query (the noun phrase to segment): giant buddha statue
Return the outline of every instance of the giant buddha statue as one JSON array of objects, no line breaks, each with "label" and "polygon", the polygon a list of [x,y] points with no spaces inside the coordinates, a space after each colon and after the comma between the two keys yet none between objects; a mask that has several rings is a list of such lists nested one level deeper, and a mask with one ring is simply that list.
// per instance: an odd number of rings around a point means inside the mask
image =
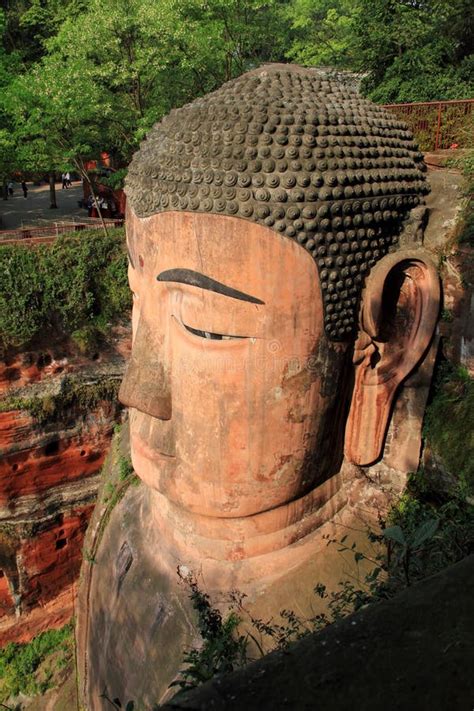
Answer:
[{"label": "giant buddha statue", "polygon": [[251,71],[168,115],[153,128],[132,161],[127,177],[127,238],[130,286],[133,293],[133,350],[119,396],[129,409],[131,460],[142,485],[131,488],[109,516],[94,566],[88,566],[87,600],[81,602],[82,682],[88,708],[103,709],[100,691],[150,704],[163,699],[180,666],[183,649],[196,638],[192,612],[176,570],[196,574],[202,588],[220,598],[236,587],[272,613],[280,607],[304,609],[322,570],[323,535],[342,523],[355,505],[354,483],[366,506],[371,497],[361,491],[360,475],[383,461],[385,441],[403,384],[426,361],[440,308],[437,272],[421,243],[427,187],[422,157],[405,125],[337,80],[294,65],[270,65]]}]

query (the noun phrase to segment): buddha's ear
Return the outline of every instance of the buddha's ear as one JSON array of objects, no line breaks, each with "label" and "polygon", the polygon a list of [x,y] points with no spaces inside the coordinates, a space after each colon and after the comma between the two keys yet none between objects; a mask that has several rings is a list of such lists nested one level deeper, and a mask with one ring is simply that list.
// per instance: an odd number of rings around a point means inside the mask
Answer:
[{"label": "buddha's ear", "polygon": [[439,312],[440,290],[439,278],[434,264],[423,250],[405,250],[385,256],[374,268],[367,279],[362,297],[359,330],[354,352],[355,378],[353,396],[346,428],[345,453],[349,460],[360,465],[368,465],[380,458],[397,388],[417,366],[425,355],[433,336]]}]

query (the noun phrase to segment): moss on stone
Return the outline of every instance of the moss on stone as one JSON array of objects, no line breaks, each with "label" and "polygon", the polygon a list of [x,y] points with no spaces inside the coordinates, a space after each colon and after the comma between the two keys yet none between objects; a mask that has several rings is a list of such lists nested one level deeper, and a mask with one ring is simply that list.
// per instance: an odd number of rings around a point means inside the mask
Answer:
[{"label": "moss on stone", "polygon": [[60,420],[73,414],[77,415],[82,413],[86,414],[97,407],[100,402],[105,402],[117,403],[118,390],[120,385],[120,378],[114,377],[103,377],[99,380],[92,382],[85,382],[77,376],[65,376],[61,382],[61,386],[58,392],[47,392],[43,395],[34,397],[20,397],[16,396],[3,400],[0,404],[0,412],[15,410],[26,410],[40,425]]}]

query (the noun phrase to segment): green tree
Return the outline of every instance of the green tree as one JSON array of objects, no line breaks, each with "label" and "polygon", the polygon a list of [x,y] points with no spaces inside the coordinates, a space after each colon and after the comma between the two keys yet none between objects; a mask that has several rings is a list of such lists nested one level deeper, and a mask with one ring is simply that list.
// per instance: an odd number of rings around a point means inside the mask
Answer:
[{"label": "green tree", "polygon": [[[4,44],[11,50],[15,46],[26,70],[15,77],[1,101],[23,169],[48,172],[51,177],[51,206],[55,205],[53,171],[73,166],[87,179],[83,167],[84,159],[97,156],[100,150],[108,150],[117,165],[126,165],[148,129],[171,109],[215,88],[225,81],[265,61],[282,59],[286,48],[285,19],[284,12],[289,0],[89,0],[70,0],[62,5],[58,0],[15,0],[9,5],[8,40]],[[30,39],[35,46],[26,51]]]},{"label": "green tree", "polygon": [[438,100],[470,97],[474,86],[474,56],[470,54],[473,31],[473,15],[468,0],[357,0],[359,5],[354,24],[354,52],[358,68],[368,73],[364,88],[372,99],[383,103]]},{"label": "green tree", "polygon": [[109,102],[110,110],[100,117],[106,126],[107,142],[104,146],[120,161],[127,162],[148,129],[167,112],[218,86],[224,81],[266,60],[283,58],[283,34],[279,31],[281,10],[285,3],[274,0],[163,0],[91,0],[83,13],[73,19],[65,21],[54,38],[47,42],[48,51],[67,67],[73,62],[80,62],[87,72],[91,82],[100,88],[103,99]]},{"label": "green tree", "polygon": [[294,0],[288,8],[287,16],[290,21],[293,32],[291,45],[287,51],[287,57],[306,66],[331,66],[346,69],[352,68],[354,61],[354,38],[353,23],[357,8],[357,3],[350,0]]},{"label": "green tree", "polygon": [[[16,145],[11,120],[0,99],[0,183],[3,188],[3,197],[6,201],[8,195],[6,187],[7,182],[11,177],[17,166],[17,160]],[[19,59],[17,53],[8,53],[1,42],[0,47],[0,96],[3,96],[13,77],[19,71]],[[0,38],[4,39],[7,31],[7,23],[4,11],[0,9]]]},{"label": "green tree", "polygon": [[4,48],[9,53],[16,53],[20,58],[25,68],[33,63],[40,60],[45,53],[45,43],[48,38],[56,34],[60,26],[67,18],[78,14],[86,5],[85,0],[6,0],[4,9],[6,25],[6,29],[3,39]]},{"label": "green tree", "polygon": [[468,0],[292,0],[287,11],[293,30],[286,56],[307,65],[330,65],[360,72],[365,78],[361,89],[371,98],[380,103],[436,100],[471,97],[474,85],[474,58],[472,54],[474,13]]},{"label": "green tree", "polygon": [[83,161],[98,155],[106,142],[103,123],[110,109],[107,100],[91,77],[87,67],[80,58],[71,58],[66,67],[58,55],[53,54],[45,57],[25,73],[18,76],[10,83],[2,101],[5,112],[9,115],[19,160],[24,170],[49,172],[51,207],[55,207],[54,172],[72,165],[86,180],[89,180]]}]

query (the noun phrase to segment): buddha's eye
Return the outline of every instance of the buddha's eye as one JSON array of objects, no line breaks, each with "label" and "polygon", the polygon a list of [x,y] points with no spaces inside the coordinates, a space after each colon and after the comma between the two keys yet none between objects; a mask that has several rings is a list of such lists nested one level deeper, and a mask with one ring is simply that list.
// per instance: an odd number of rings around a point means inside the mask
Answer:
[{"label": "buddha's eye", "polygon": [[201,330],[193,328],[185,324],[183,324],[187,331],[199,337],[210,340],[230,340],[246,338],[243,336],[235,336],[219,334]]}]

